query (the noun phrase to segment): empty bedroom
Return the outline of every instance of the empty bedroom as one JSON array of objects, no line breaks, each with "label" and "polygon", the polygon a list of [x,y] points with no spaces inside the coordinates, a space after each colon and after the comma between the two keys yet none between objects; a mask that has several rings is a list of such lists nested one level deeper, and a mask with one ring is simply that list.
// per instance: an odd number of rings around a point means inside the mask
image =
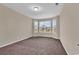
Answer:
[{"label": "empty bedroom", "polygon": [[79,31],[78,31],[79,29],[78,25],[79,19],[78,21],[79,17],[79,4],[67,3],[68,4],[62,3],[1,3],[0,6],[0,55],[68,55],[79,54],[79,42],[78,44],[79,35],[78,37]]}]

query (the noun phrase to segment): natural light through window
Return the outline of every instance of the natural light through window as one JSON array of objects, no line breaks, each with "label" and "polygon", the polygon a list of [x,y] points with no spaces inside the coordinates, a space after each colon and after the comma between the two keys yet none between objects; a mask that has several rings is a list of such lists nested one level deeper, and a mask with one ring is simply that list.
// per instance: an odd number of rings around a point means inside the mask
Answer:
[{"label": "natural light through window", "polygon": [[38,33],[38,21],[34,21],[34,33]]},{"label": "natural light through window", "polygon": [[51,31],[51,21],[40,21],[39,24],[39,32],[42,33],[50,33]]},{"label": "natural light through window", "polygon": [[56,19],[52,19],[54,20],[34,20],[33,23],[34,24],[33,27],[33,32],[36,33],[53,33],[51,32],[56,33]]}]

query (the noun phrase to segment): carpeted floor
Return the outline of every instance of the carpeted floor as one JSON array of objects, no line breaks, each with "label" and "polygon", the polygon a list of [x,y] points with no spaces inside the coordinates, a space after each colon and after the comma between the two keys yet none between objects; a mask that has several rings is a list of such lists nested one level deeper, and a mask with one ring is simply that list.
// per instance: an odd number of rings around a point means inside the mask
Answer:
[{"label": "carpeted floor", "polygon": [[26,39],[22,41],[9,45],[2,48],[0,48],[0,55],[67,55],[67,54],[62,45],[60,41],[60,40],[55,39],[51,38],[41,37],[31,37],[33,38]]}]

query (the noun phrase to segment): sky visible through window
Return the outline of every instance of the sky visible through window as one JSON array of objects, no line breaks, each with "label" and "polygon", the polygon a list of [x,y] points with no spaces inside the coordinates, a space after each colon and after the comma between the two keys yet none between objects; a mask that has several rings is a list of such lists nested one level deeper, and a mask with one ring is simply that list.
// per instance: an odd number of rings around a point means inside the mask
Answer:
[{"label": "sky visible through window", "polygon": [[51,31],[55,32],[56,30],[56,19],[52,20],[39,20],[41,21],[35,20],[34,23],[34,32],[37,32],[35,33],[40,32],[42,33],[43,32],[50,33]]},{"label": "sky visible through window", "polygon": [[38,27],[38,21],[35,21],[34,24],[35,29],[39,28]]},{"label": "sky visible through window", "polygon": [[47,27],[51,27],[51,21],[42,21],[38,24],[40,24],[40,27],[45,27],[43,26]]}]

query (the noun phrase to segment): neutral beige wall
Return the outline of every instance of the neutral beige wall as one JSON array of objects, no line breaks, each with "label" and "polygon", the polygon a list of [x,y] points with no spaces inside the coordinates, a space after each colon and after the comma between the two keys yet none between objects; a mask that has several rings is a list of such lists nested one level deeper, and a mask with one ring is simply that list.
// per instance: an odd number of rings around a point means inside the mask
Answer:
[{"label": "neutral beige wall", "polygon": [[14,42],[22,40],[26,38],[28,38],[32,36],[32,19],[26,16],[22,15],[21,14],[9,9],[10,8],[3,7],[5,6],[0,5],[0,47],[7,45]]},{"label": "neutral beige wall", "polygon": [[63,9],[61,13],[60,22],[60,38],[62,43],[68,54],[79,54],[79,46],[76,45],[79,44],[79,4],[65,4]]}]

